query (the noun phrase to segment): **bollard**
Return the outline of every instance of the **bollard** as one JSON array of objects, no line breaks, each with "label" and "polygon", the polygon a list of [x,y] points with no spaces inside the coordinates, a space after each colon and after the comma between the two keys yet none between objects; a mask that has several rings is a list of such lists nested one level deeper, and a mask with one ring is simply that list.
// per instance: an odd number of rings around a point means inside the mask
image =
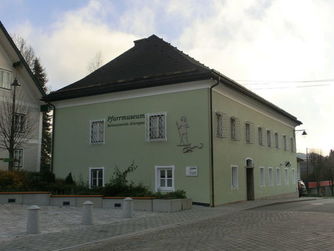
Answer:
[{"label": "bollard", "polygon": [[27,233],[30,234],[36,234],[40,232],[39,227],[39,213],[40,207],[37,206],[37,205],[33,205],[29,207],[28,208],[27,225]]},{"label": "bollard", "polygon": [[133,202],[132,198],[131,198],[128,197],[123,200],[123,218],[129,218],[133,217]]},{"label": "bollard", "polygon": [[90,201],[85,201],[83,204],[83,211],[82,224],[87,225],[91,225],[93,224],[92,207],[94,203]]}]

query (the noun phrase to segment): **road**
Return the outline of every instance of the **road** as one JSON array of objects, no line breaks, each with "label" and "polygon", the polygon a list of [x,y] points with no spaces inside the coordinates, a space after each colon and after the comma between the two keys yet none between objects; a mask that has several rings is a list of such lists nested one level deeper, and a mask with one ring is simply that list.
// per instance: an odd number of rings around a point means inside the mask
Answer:
[{"label": "road", "polygon": [[279,204],[247,210],[238,211],[227,215],[223,215],[189,224],[182,224],[164,229],[152,231],[145,231],[141,233],[129,235],[99,242],[83,247],[76,249],[81,251],[106,250],[209,250],[334,250],[334,199],[323,199],[318,200]]}]

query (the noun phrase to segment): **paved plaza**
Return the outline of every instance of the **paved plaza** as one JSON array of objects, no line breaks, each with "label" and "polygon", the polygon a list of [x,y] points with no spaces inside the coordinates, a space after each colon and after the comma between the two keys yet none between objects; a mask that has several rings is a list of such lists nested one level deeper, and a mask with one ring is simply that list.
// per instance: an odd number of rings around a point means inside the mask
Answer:
[{"label": "paved plaza", "polygon": [[[274,201],[260,201],[244,202],[213,208],[195,206],[190,210],[174,213],[159,213],[137,212],[133,219],[122,219],[119,210],[94,209],[95,223],[92,227],[80,225],[80,208],[52,208],[48,207],[44,216],[49,216],[49,220],[41,219],[42,234],[27,235],[22,232],[13,239],[13,236],[4,237],[6,230],[1,229],[0,250],[85,250],[156,250],[160,248],[167,250],[333,250],[334,244],[334,199],[303,199],[298,201],[294,200]],[[22,222],[14,211],[20,208],[15,208],[12,214],[8,214],[13,224],[19,226],[14,221]],[[63,210],[67,210],[68,220],[67,224],[59,215]],[[1,211],[10,205],[2,205]],[[10,228],[5,226],[8,236]],[[50,225],[52,230],[47,230]],[[21,206],[24,210],[27,206]],[[62,223],[57,225],[57,221]],[[12,228],[11,233],[15,233]]]}]

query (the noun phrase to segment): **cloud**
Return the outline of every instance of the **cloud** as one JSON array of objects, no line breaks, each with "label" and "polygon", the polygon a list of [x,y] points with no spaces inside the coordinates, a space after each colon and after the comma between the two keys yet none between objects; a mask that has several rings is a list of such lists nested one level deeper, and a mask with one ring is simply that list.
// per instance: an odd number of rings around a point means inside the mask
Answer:
[{"label": "cloud", "polygon": [[[98,51],[107,62],[134,45],[132,41],[154,33],[162,36],[196,59],[236,80],[267,80],[265,87],[277,87],[288,84],[273,84],[268,80],[293,80],[333,78],[334,58],[334,31],[332,27],[334,20],[332,13],[334,2],[321,0],[317,1],[307,0],[258,0],[217,0],[205,1],[177,0],[163,1],[152,0],[117,2],[104,0],[98,1],[91,0],[85,7],[60,14],[55,23],[50,27],[34,27],[27,22],[21,23],[16,32],[22,35],[32,44],[47,70],[51,85],[54,90],[78,80],[88,74],[88,64]],[[260,95],[296,116],[304,123],[302,127],[307,129],[309,134],[305,140],[298,136],[298,149],[302,151],[307,147],[320,147],[326,152],[333,147],[334,137],[333,125],[334,119],[332,108],[334,104],[332,95],[334,86],[311,88],[294,88],[295,84],[290,84],[292,88],[278,89],[256,90],[256,86],[247,85]]]}]

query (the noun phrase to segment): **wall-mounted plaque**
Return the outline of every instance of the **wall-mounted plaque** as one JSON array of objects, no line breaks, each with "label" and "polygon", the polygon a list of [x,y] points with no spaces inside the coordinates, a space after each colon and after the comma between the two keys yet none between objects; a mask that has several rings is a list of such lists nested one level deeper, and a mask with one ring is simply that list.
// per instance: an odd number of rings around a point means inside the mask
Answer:
[{"label": "wall-mounted plaque", "polygon": [[196,166],[187,166],[186,169],[186,176],[197,177],[198,175],[198,167]]}]

